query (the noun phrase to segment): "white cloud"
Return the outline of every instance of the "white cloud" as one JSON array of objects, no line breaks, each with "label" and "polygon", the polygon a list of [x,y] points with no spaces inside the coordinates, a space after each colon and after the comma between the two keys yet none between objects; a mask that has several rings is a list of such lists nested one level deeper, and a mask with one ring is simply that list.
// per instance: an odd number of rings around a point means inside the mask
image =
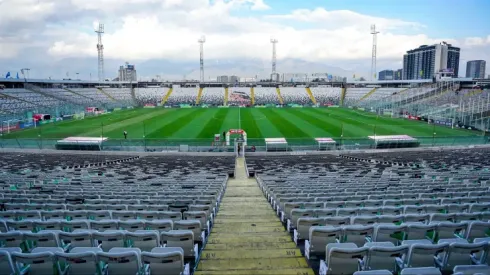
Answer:
[{"label": "white cloud", "polygon": [[[0,5],[0,59],[22,59],[22,51],[35,45],[45,52],[39,52],[39,59],[50,59],[95,57],[97,38],[93,30],[93,23],[99,21],[105,24],[104,45],[106,58],[139,61],[162,59],[177,61],[199,60],[198,39],[202,34],[206,35],[205,58],[218,60],[239,59],[261,59],[267,64],[271,57],[270,36],[278,38],[278,59],[291,58],[343,67],[364,63],[369,68],[372,44],[370,25],[375,23],[380,33],[378,37],[378,61],[394,68],[401,66],[402,56],[406,50],[417,47],[422,44],[432,44],[444,40],[461,47],[465,59],[489,59],[490,37],[473,37],[457,40],[440,37],[429,37],[424,34],[425,26],[417,22],[404,21],[399,19],[375,17],[346,10],[328,10],[321,8],[293,10],[288,14],[262,15],[260,11],[270,9],[265,0],[70,0],[4,0]],[[2,39],[2,31],[15,30],[9,39]]]}]

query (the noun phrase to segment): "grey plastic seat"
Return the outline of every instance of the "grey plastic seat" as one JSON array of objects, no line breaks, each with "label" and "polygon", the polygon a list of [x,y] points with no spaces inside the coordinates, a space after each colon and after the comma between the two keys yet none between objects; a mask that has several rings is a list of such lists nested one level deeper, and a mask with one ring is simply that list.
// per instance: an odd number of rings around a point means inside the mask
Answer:
[{"label": "grey plastic seat", "polygon": [[77,210],[73,211],[66,211],[65,214],[68,218],[70,221],[77,220],[87,220],[88,218],[88,212],[84,210]]},{"label": "grey plastic seat", "polygon": [[173,221],[174,222],[182,220],[182,216],[181,212],[171,211],[160,211],[162,212],[158,212],[157,220],[158,219],[169,219]]},{"label": "grey plastic seat", "polygon": [[442,222],[453,222],[454,220],[455,215],[453,214],[433,213],[435,214],[430,214],[430,224],[436,224]]},{"label": "grey plastic seat", "polygon": [[179,275],[184,273],[184,269],[189,267],[184,264],[184,251],[180,248],[156,247],[151,250],[151,252],[142,252],[141,257],[142,263],[149,265],[150,274],[158,274]]},{"label": "grey plastic seat", "polygon": [[486,265],[459,265],[454,267],[453,271],[454,275],[472,275],[476,274],[480,275],[490,275],[490,266]]},{"label": "grey plastic seat", "polygon": [[2,247],[20,247],[24,240],[23,235],[23,233],[19,231],[8,231],[10,232],[0,233],[0,243]]},{"label": "grey plastic seat", "polygon": [[160,238],[159,234],[155,231],[145,230],[139,230],[141,231],[132,232],[128,232],[125,234],[126,240],[130,242],[131,246],[134,247],[138,248],[142,251],[146,251],[148,252],[152,250],[154,248],[159,246],[160,244]]},{"label": "grey plastic seat", "polygon": [[99,232],[94,232],[93,231],[92,236],[97,245],[97,242],[101,242],[100,247],[102,250],[106,252],[115,247],[124,247],[125,241],[125,233],[124,231],[114,230],[107,230],[109,231]]},{"label": "grey plastic seat", "polygon": [[173,225],[174,229],[177,230],[189,230],[193,231],[195,241],[201,242],[205,240],[205,235],[203,229],[199,220],[181,220],[179,221],[175,221]]},{"label": "grey plastic seat", "polygon": [[109,274],[132,275],[140,273],[142,265],[141,264],[140,255],[138,252],[131,250],[120,251],[116,252],[114,250],[111,252],[100,252],[97,254],[99,261],[104,262],[107,266],[107,270]]},{"label": "grey plastic seat", "polygon": [[405,215],[404,216],[403,223],[408,225],[413,224],[425,224],[429,221],[430,217],[428,214],[407,214]]},{"label": "grey plastic seat", "polygon": [[457,237],[459,235],[464,236],[466,230],[468,226],[469,225],[465,222],[457,223],[445,222],[441,222],[436,225],[436,229],[437,237],[440,239],[444,239]]},{"label": "grey plastic seat", "polygon": [[446,252],[450,244],[444,243],[435,245],[433,244],[421,244],[417,243],[410,246],[406,262],[404,264],[402,269],[408,268],[419,267],[435,267],[434,260],[434,256],[438,257],[438,254]]},{"label": "grey plastic seat", "polygon": [[132,232],[134,232],[140,230],[144,230],[145,228],[145,221],[143,220],[136,220],[132,219],[134,220],[127,220],[119,221],[118,223],[120,228],[127,231]]},{"label": "grey plastic seat", "polygon": [[204,211],[187,211],[183,213],[183,216],[184,220],[199,220],[201,225],[202,229],[208,229],[208,217],[206,212]]},{"label": "grey plastic seat", "polygon": [[162,243],[164,243],[166,247],[179,247],[183,249],[184,253],[184,257],[196,257],[196,251],[197,245],[198,244],[194,245],[194,236],[193,231],[189,230],[173,230],[169,231],[165,231],[160,233],[160,238]]},{"label": "grey plastic seat", "polygon": [[297,222],[296,229],[296,237],[298,240],[302,240],[308,238],[309,236],[309,229],[313,226],[324,226],[325,224],[325,219],[327,218],[317,218],[308,217],[304,218],[299,218]]},{"label": "grey plastic seat", "polygon": [[147,205],[147,210],[150,211],[168,211],[169,208],[168,205],[156,204],[152,205]]},{"label": "grey plastic seat", "polygon": [[445,256],[443,259],[442,257],[438,258],[436,262],[441,269],[442,270],[453,270],[455,266],[460,265],[470,265],[475,263],[479,265],[480,259],[475,258],[475,254],[479,254],[488,249],[488,243],[471,243],[473,244],[465,243],[451,243],[448,248]]},{"label": "grey plastic seat", "polygon": [[19,248],[18,248],[14,251],[10,251],[4,250],[0,248],[0,275],[11,275],[16,274],[16,268],[12,260],[10,253],[14,252],[21,253],[21,249]]},{"label": "grey plastic seat", "polygon": [[168,231],[172,230],[173,228],[173,224],[172,220],[153,220],[149,221],[145,221],[145,225],[146,229],[151,230],[155,230],[159,232]]},{"label": "grey plastic seat", "polygon": [[388,270],[393,273],[395,273],[397,266],[397,260],[401,260],[408,252],[408,245],[395,246],[392,242],[375,242],[371,243],[367,243],[363,246],[370,248],[366,258],[365,263],[364,263],[368,270]]},{"label": "grey plastic seat", "polygon": [[356,225],[372,225],[378,222],[378,216],[356,216],[351,218],[351,224]]},{"label": "grey plastic seat", "polygon": [[30,210],[28,211],[16,211],[16,216],[18,220],[37,220],[41,219],[41,216],[40,211],[34,210]]},{"label": "grey plastic seat", "polygon": [[72,232],[75,230],[80,229],[90,229],[90,221],[88,220],[74,220],[72,221],[62,221],[60,224],[63,229],[67,231]]},{"label": "grey plastic seat", "polygon": [[434,267],[419,267],[417,268],[405,268],[401,271],[400,275],[442,275],[439,269]]},{"label": "grey plastic seat", "polygon": [[299,218],[308,217],[315,217],[315,209],[292,209],[291,212],[289,224],[290,224],[289,227],[291,229],[296,229],[297,221]]},{"label": "grey plastic seat", "polygon": [[371,225],[364,226],[362,225],[348,225],[350,226],[345,226],[343,229],[343,241],[341,242],[354,243],[359,247],[363,246],[367,241],[367,237],[372,237],[374,229],[375,228]]},{"label": "grey plastic seat", "polygon": [[112,214],[112,218],[118,220],[122,221],[126,220],[130,220],[135,219],[135,215],[134,211],[113,211]]},{"label": "grey plastic seat", "polygon": [[108,219],[110,220],[92,220],[90,223],[90,228],[94,230],[96,230],[100,232],[108,230],[118,230],[119,228],[119,222],[118,220],[114,220]]},{"label": "grey plastic seat", "polygon": [[102,274],[98,260],[97,254],[95,252],[87,251],[83,252],[74,253],[74,252],[67,253],[59,252],[55,254],[60,264],[60,274],[73,275]]},{"label": "grey plastic seat", "polygon": [[399,241],[405,239],[406,225],[381,224],[377,224],[374,228],[372,239],[373,242],[390,242],[396,245],[400,242]]},{"label": "grey plastic seat", "polygon": [[309,240],[305,241],[305,252],[308,246],[308,256],[315,255],[325,255],[326,250],[326,246],[331,243],[336,243],[340,241],[342,234],[342,227],[320,226],[312,226],[309,230]]},{"label": "grey plastic seat", "polygon": [[10,231],[11,230],[16,230],[26,232],[33,232],[35,228],[32,220],[28,220],[14,221],[8,220],[7,219],[6,224]]},{"label": "grey plastic seat", "polygon": [[368,248],[364,247],[358,248],[355,244],[351,243],[339,243],[335,244],[331,244],[327,245],[326,252],[326,262],[321,261],[321,266],[325,265],[326,274],[352,274],[357,271],[359,271],[359,265],[361,260],[366,256],[368,252]]},{"label": "grey plastic seat", "polygon": [[28,266],[28,275],[38,275],[55,274],[57,269],[57,264],[56,259],[55,252],[64,252],[61,248],[55,249],[57,250],[38,252],[33,250],[33,253],[21,253],[13,252],[11,255],[13,261],[17,269],[18,274],[24,274],[22,267],[24,266]]},{"label": "grey plastic seat", "polygon": [[90,247],[94,246],[94,243],[91,232],[87,230],[77,230],[74,232],[61,232],[57,235],[63,247],[68,247],[66,248],[71,249],[79,247]]},{"label": "grey plastic seat", "polygon": [[34,233],[25,232],[24,235],[24,240],[35,244],[36,247],[61,247],[60,240],[59,242],[58,235],[60,231],[41,231],[40,232]]},{"label": "grey plastic seat", "polygon": [[380,224],[388,224],[392,225],[401,223],[402,221],[403,223],[403,216],[401,215],[379,215],[378,218],[377,223]]},{"label": "grey plastic seat", "polygon": [[406,240],[415,240],[426,239],[430,232],[434,232],[436,227],[435,223],[431,225],[423,224],[411,224],[407,226],[406,233]]},{"label": "grey plastic seat", "polygon": [[486,222],[476,221],[475,222],[471,222],[468,227],[466,234],[466,239],[471,240],[475,238],[481,238],[489,236],[485,233],[489,231],[487,230],[490,230],[490,222]]},{"label": "grey plastic seat", "polygon": [[34,228],[35,226],[36,231],[45,230],[61,230],[61,220],[51,219],[50,220],[42,221],[43,220],[35,221],[33,222]]},{"label": "grey plastic seat", "polygon": [[392,275],[393,273],[387,270],[369,270],[365,271],[358,271],[352,274],[355,275]]}]

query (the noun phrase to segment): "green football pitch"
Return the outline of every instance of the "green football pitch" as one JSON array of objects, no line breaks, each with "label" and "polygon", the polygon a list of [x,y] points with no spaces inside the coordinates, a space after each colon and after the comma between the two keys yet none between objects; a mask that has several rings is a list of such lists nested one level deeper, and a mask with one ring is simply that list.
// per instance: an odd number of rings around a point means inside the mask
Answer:
[{"label": "green football pitch", "polygon": [[339,138],[342,134],[344,139],[364,138],[374,135],[407,135],[415,137],[436,138],[446,138],[461,137],[466,140],[472,136],[476,139],[480,134],[473,131],[430,125],[423,122],[379,116],[365,112],[341,108],[202,108],[174,109],[156,108],[154,109],[133,109],[117,111],[109,114],[77,120],[59,122],[25,130],[14,132],[3,136],[3,138],[50,139],[58,139],[72,136],[95,137],[103,136],[112,139],[123,139],[123,131],[128,131],[128,139],[153,139],[180,140],[203,139],[212,140],[215,134],[219,134],[230,129],[242,129],[247,132],[248,139],[257,139],[283,137],[290,140],[299,139],[312,139],[318,137],[326,137]]}]

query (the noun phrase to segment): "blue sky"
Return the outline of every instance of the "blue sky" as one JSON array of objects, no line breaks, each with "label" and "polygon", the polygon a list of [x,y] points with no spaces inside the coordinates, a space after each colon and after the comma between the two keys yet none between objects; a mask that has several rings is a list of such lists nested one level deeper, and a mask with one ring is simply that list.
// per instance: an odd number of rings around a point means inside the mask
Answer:
[{"label": "blue sky", "polygon": [[283,0],[266,0],[266,4],[272,8],[264,12],[267,14],[287,13],[296,9],[313,9],[319,7],[325,8],[327,10],[351,10],[362,14],[380,17],[384,17],[418,22],[426,26],[424,33],[430,36],[454,38],[461,38],[471,36],[483,36],[487,35],[490,28],[490,0],[407,0],[403,1],[391,0]]}]

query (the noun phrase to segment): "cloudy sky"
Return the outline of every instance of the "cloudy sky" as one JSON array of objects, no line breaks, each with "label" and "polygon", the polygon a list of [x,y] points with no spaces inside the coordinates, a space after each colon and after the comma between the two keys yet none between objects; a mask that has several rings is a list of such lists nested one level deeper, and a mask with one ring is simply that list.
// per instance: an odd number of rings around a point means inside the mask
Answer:
[{"label": "cloudy sky", "polygon": [[430,44],[446,41],[462,48],[460,74],[463,74],[467,59],[485,59],[490,65],[490,20],[488,16],[490,0],[413,0],[405,1],[383,0],[176,0],[0,0],[0,78],[10,71],[13,75],[22,68],[30,68],[30,78],[64,78],[67,74],[74,79],[76,72],[82,79],[97,78],[97,37],[93,29],[97,21],[105,23],[105,33],[103,37],[106,78],[116,77],[117,67],[127,61],[135,65],[138,71],[138,78],[145,79],[157,76],[168,79],[197,78],[199,74],[199,47],[197,40],[204,34],[206,38],[205,49],[206,78],[212,78],[219,74],[239,73],[243,77],[269,74],[271,69],[271,36],[279,40],[277,47],[278,67],[279,73],[302,73],[313,68],[319,73],[342,70],[359,75],[369,75],[371,60],[372,38],[369,25],[375,24],[380,33],[378,37],[378,70],[401,68],[403,52],[423,44]]}]

